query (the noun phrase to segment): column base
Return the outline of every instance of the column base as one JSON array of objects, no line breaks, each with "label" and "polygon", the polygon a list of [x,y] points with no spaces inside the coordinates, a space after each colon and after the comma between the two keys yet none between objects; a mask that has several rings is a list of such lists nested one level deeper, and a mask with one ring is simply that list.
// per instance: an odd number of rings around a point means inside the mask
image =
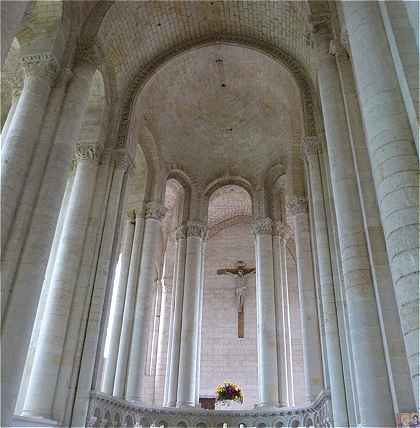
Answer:
[{"label": "column base", "polygon": [[195,402],[177,402],[176,404],[176,408],[195,408],[197,407]]},{"label": "column base", "polygon": [[278,409],[283,406],[279,405],[281,404],[277,402],[261,402],[255,405],[255,409],[259,409],[264,410]]},{"label": "column base", "polygon": [[24,411],[19,415],[13,416],[13,420],[20,421],[22,426],[33,427],[54,427],[59,426],[59,422],[49,417],[39,416],[41,415],[35,415],[28,411]]}]

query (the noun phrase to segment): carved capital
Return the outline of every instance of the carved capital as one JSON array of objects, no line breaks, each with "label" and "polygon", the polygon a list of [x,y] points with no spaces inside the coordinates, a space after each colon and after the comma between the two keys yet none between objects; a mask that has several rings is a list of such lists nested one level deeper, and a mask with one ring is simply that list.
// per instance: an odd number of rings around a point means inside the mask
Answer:
[{"label": "carved capital", "polygon": [[203,239],[205,237],[207,230],[207,225],[203,223],[197,222],[188,222],[187,227],[187,237],[198,237]]},{"label": "carved capital", "polygon": [[283,240],[286,241],[292,236],[292,230],[290,226],[286,223],[279,221],[280,222],[275,222],[273,226],[273,235],[278,236]]},{"label": "carved capital", "polygon": [[302,144],[302,156],[303,158],[308,160],[313,156],[317,154],[322,152],[322,144],[320,139],[316,136],[306,136],[308,137],[304,137]]},{"label": "carved capital", "polygon": [[135,209],[128,209],[127,214],[128,221],[132,224],[135,224],[136,214],[136,213]]},{"label": "carved capital", "polygon": [[36,55],[29,55],[22,58],[22,63],[25,75],[26,78],[33,79],[45,79],[51,87],[53,85],[58,75],[59,70],[59,66],[54,56],[50,54],[38,54]]},{"label": "carved capital", "polygon": [[268,217],[256,219],[252,226],[253,231],[255,235],[261,235],[272,234],[273,230],[273,224],[272,220]]},{"label": "carved capital", "polygon": [[184,224],[180,224],[176,229],[176,234],[175,232],[176,238],[176,240],[186,239],[187,233],[187,226]]},{"label": "carved capital", "polygon": [[76,162],[84,161],[88,161],[97,163],[99,160],[100,153],[97,147],[93,145],[89,145],[77,144],[75,150],[74,157]]},{"label": "carved capital", "polygon": [[165,215],[167,211],[167,210],[161,203],[152,201],[153,202],[148,202],[145,207],[145,218],[148,219],[153,219],[158,220],[160,221]]},{"label": "carved capital", "polygon": [[287,209],[288,215],[289,215],[293,216],[298,214],[305,213],[308,211],[308,205],[307,200],[305,197],[301,196],[296,196],[290,200],[287,205]]},{"label": "carved capital", "polygon": [[345,63],[349,62],[349,55],[346,49],[341,43],[338,39],[334,39],[330,41],[329,51],[330,55],[331,55],[335,56],[337,60],[341,63]]}]

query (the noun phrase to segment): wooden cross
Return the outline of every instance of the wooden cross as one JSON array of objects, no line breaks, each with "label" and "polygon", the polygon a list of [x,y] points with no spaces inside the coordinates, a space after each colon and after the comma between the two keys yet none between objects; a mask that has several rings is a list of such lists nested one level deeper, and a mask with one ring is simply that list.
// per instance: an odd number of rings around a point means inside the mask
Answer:
[{"label": "wooden cross", "polygon": [[246,276],[250,274],[255,272],[255,268],[247,268],[245,263],[242,261],[237,261],[237,268],[228,268],[216,270],[218,275],[227,275],[234,276],[236,279],[237,277],[238,285],[235,290],[235,295],[237,299],[238,307],[238,338],[244,338],[244,307],[245,297],[247,293]]}]

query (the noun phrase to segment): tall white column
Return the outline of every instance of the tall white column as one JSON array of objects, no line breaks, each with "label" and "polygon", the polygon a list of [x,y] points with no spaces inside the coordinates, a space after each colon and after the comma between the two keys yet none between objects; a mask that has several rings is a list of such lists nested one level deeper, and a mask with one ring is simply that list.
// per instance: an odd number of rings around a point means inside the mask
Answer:
[{"label": "tall white column", "polygon": [[318,77],[328,150],[332,188],[337,219],[337,228],[341,257],[352,350],[355,356],[354,373],[356,384],[361,426],[393,426],[395,421],[377,309],[370,269],[361,208],[349,137],[339,79],[335,58],[329,54],[330,37],[328,32],[320,31],[317,41],[319,47],[320,63],[318,73]]},{"label": "tall white column", "polygon": [[[16,265],[13,269],[13,274],[7,275],[6,281],[2,281],[2,296],[9,295],[3,316],[2,329],[2,342],[9,344],[2,356],[2,378],[3,386],[2,403],[3,407],[2,422],[6,426],[10,423],[24,365],[42,285],[54,234],[60,206],[64,192],[67,178],[67,172],[70,168],[72,154],[80,129],[83,116],[88,100],[90,86],[95,69],[91,63],[80,63],[74,71],[73,78],[68,87],[56,132],[53,146],[49,153],[47,166],[43,170],[42,182],[36,200],[35,207],[31,216],[22,251]],[[9,260],[5,260],[4,263],[8,266]],[[16,330],[21,333],[16,336]],[[25,311],[21,310],[24,305]],[[30,283],[31,287],[26,286]]]},{"label": "tall white column", "polygon": [[135,308],[135,303],[137,291],[140,263],[143,243],[144,229],[144,211],[141,207],[135,210],[135,228],[131,253],[125,298],[121,331],[121,335],[119,344],[113,389],[113,395],[120,398],[125,398],[128,364]]},{"label": "tall white column", "polygon": [[319,140],[315,137],[309,137],[304,140],[303,150],[308,166],[310,190],[314,221],[315,243],[318,260],[320,291],[324,321],[325,343],[327,354],[328,368],[334,424],[336,426],[344,427],[349,425],[344,384],[343,365],[341,353],[338,325],[336,301],[333,282],[332,267],[324,199],[324,192],[318,153],[321,149]]},{"label": "tall white column", "polygon": [[285,307],[283,285],[283,276],[282,269],[284,269],[284,263],[282,259],[282,251],[281,224],[276,223],[273,228],[273,247],[274,269],[275,297],[276,321],[277,349],[278,387],[279,403],[280,407],[287,407],[289,402],[288,389],[287,362],[286,331],[286,323],[284,311]]},{"label": "tall white column", "polygon": [[182,315],[181,336],[179,358],[179,362],[178,383],[176,405],[178,407],[193,407],[197,406],[196,399],[197,374],[198,360],[198,343],[200,332],[200,327],[199,318],[201,310],[200,306],[203,300],[200,297],[201,290],[202,246],[206,227],[203,223],[189,222],[187,226],[187,239],[184,288]]},{"label": "tall white column", "polygon": [[76,153],[77,165],[67,213],[64,222],[60,244],[58,248],[44,315],[41,326],[31,374],[23,411],[24,415],[43,417],[49,419],[53,419],[52,408],[68,322],[77,275],[83,250],[85,233],[89,219],[90,208],[94,191],[98,156],[94,147],[78,146]]},{"label": "tall white column", "polygon": [[323,389],[323,380],[322,357],[316,296],[312,254],[310,237],[308,211],[306,199],[302,197],[295,197],[288,202],[288,214],[293,218],[296,248],[296,256],[301,319],[303,337],[304,359],[305,388],[306,398],[307,402],[313,402]]},{"label": "tall white column", "polygon": [[186,251],[187,245],[186,232],[186,225],[182,225],[177,228],[176,235],[177,246],[176,253],[176,260],[174,277],[173,304],[172,312],[171,316],[172,320],[172,324],[170,330],[166,376],[167,380],[165,383],[166,391],[166,406],[171,407],[175,407],[177,400],[177,393],[179,369],[179,361],[181,337],[182,316],[184,293],[184,285],[186,262]]},{"label": "tall white column", "polygon": [[356,82],[376,192],[394,285],[410,369],[414,392],[419,408],[420,372],[420,354],[419,337],[420,333],[419,314],[419,253],[420,241],[418,236],[419,226],[419,170],[418,155],[401,94],[395,69],[380,12],[378,2],[363,1],[361,2],[343,2],[343,12],[348,33]]},{"label": "tall white column", "polygon": [[256,292],[257,314],[257,340],[258,370],[259,406],[264,407],[274,407],[279,405],[278,388],[277,347],[275,301],[273,255],[272,232],[272,220],[269,218],[261,218],[254,223],[254,228],[256,251]]},{"label": "tall white column", "polygon": [[130,217],[135,213],[130,213],[124,229],[124,234],[121,252],[120,273],[119,279],[116,285],[117,289],[115,297],[114,309],[114,313],[110,315],[113,319],[112,328],[110,332],[109,349],[109,354],[105,364],[102,386],[102,391],[106,394],[112,395],[113,391],[121,334],[123,320],[124,306],[126,294],[129,271],[133,243],[135,224],[135,219]]},{"label": "tall white column", "polygon": [[155,305],[151,327],[152,331],[151,330],[152,335],[150,355],[150,375],[155,376],[156,374],[157,351],[159,335],[160,325],[161,299],[162,301],[162,284],[161,279],[156,280],[154,285],[156,294],[155,299]]},{"label": "tall white column", "polygon": [[25,74],[24,86],[5,139],[2,146],[1,173],[2,217],[2,251],[4,250],[23,188],[25,179],[40,132],[51,89],[57,76],[58,65],[54,57],[48,54],[23,57],[23,62]]},{"label": "tall white column", "polygon": [[143,401],[146,356],[152,310],[151,309],[153,294],[154,265],[157,248],[160,237],[160,221],[164,214],[164,207],[152,202],[147,204],[142,253],[141,257],[139,278],[137,291],[129,358],[128,364],[127,377],[126,400]]}]

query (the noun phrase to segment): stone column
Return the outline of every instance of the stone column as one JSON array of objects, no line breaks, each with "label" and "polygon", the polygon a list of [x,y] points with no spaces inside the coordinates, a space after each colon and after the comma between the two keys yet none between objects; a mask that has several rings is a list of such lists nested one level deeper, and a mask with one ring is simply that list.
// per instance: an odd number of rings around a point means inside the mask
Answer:
[{"label": "stone column", "polygon": [[130,211],[124,230],[124,234],[121,251],[120,274],[118,282],[116,285],[117,289],[115,297],[113,320],[110,333],[109,350],[109,355],[105,364],[102,385],[102,391],[106,394],[113,395],[114,383],[122,328],[124,308],[132,249],[133,249],[133,242],[135,226],[135,218],[133,218],[134,213]]},{"label": "stone column", "polygon": [[12,93],[12,100],[11,105],[8,112],[7,117],[2,129],[1,136],[1,146],[3,147],[5,141],[6,141],[7,137],[7,133],[13,118],[20,96],[22,92],[22,88],[15,82],[13,86]]},{"label": "stone column", "polygon": [[304,366],[306,399],[309,403],[314,401],[323,388],[322,358],[318,316],[314,277],[313,262],[310,237],[308,211],[306,199],[302,197],[295,197],[288,202],[288,214],[293,218],[296,247],[297,270],[301,320],[302,325],[304,356]]},{"label": "stone column", "polygon": [[318,154],[320,150],[320,143],[317,137],[304,139],[303,150],[307,163],[314,221],[315,243],[318,260],[320,294],[324,320],[325,342],[327,354],[328,368],[334,425],[344,427],[349,425],[344,384],[343,365],[341,354],[337,314],[336,301],[333,282],[332,267],[324,199],[324,190],[321,176],[320,161]]},{"label": "stone column", "polygon": [[160,325],[161,299],[162,301],[162,284],[161,279],[157,279],[154,286],[156,292],[154,309],[153,318],[151,325],[152,329],[151,333],[152,333],[151,347],[150,356],[150,375],[155,376],[156,374],[157,351],[159,335]]},{"label": "stone column", "polygon": [[4,250],[24,185],[26,174],[29,168],[32,156],[40,133],[51,88],[57,76],[58,66],[55,58],[48,54],[42,54],[22,58],[25,75],[24,86],[2,148],[1,171],[2,217],[2,251]]},{"label": "stone column", "polygon": [[420,356],[419,345],[419,247],[419,169],[418,156],[405,109],[379,9],[378,2],[343,2],[343,12],[347,28],[355,76],[371,165],[390,264],[410,369],[414,393],[419,407]]},{"label": "stone column", "polygon": [[253,229],[254,229],[256,248],[256,291],[257,313],[257,338],[258,370],[259,406],[264,407],[275,407],[279,405],[278,388],[277,347],[274,278],[272,231],[272,220],[269,218],[261,218],[255,222]]},{"label": "stone column", "polygon": [[91,204],[94,192],[98,157],[96,149],[92,147],[78,146],[76,153],[77,164],[67,213],[65,217],[60,243],[58,248],[44,315],[41,326],[31,374],[23,411],[23,415],[42,417],[48,419],[53,419],[52,408],[63,349],[77,276],[83,250],[85,234],[88,223]]},{"label": "stone column", "polygon": [[329,54],[330,35],[321,31],[316,39],[319,46],[320,63],[318,77],[328,150],[332,188],[337,219],[337,232],[339,240],[350,333],[353,354],[356,356],[354,371],[359,405],[361,426],[393,426],[395,421],[377,309],[370,269],[361,208],[349,137],[339,79],[335,58]]},{"label": "stone column", "polygon": [[201,291],[202,246],[206,227],[203,223],[189,222],[187,226],[187,239],[185,269],[184,292],[182,310],[182,320],[180,342],[178,383],[176,407],[193,407],[197,406],[196,399],[197,370],[198,362],[198,344],[200,332],[200,327],[199,318],[201,310],[200,306],[202,302],[200,295]]},{"label": "stone column", "polygon": [[[2,329],[2,342],[8,344],[7,351],[2,354],[2,373],[3,391],[2,402],[3,406],[2,423],[7,426],[14,411],[14,405],[29,344],[37,306],[54,234],[59,211],[67,179],[67,172],[70,168],[72,154],[81,125],[83,115],[88,101],[90,85],[95,68],[91,63],[77,65],[73,74],[73,78],[68,87],[56,132],[53,146],[49,154],[47,166],[43,171],[43,178],[25,238],[24,246],[12,274],[7,274],[7,283],[2,282],[2,295],[9,295],[3,318]],[[21,333],[16,337],[16,331]],[[21,310],[23,304],[25,311]],[[4,263],[8,265],[8,259]],[[31,287],[26,286],[30,283]]]},{"label": "stone column", "polygon": [[135,227],[131,254],[130,259],[125,298],[122,323],[121,328],[121,335],[119,344],[117,361],[115,371],[115,378],[113,388],[113,395],[120,398],[124,398],[126,387],[128,362],[133,324],[135,306],[135,302],[137,291],[141,253],[142,252],[144,229],[144,210],[141,208],[135,210]]},{"label": "stone column", "polygon": [[153,287],[154,265],[156,252],[160,237],[160,221],[164,214],[164,207],[151,201],[146,207],[144,234],[139,276],[134,316],[127,375],[126,400],[142,401],[143,400],[147,344],[149,336],[150,322],[152,312],[151,308],[153,297]]},{"label": "stone column", "polygon": [[174,278],[174,288],[172,298],[173,302],[172,323],[169,334],[170,334],[169,341],[167,363],[166,377],[167,381],[165,386],[167,391],[166,396],[166,406],[171,407],[175,407],[177,399],[177,392],[179,368],[179,361],[181,338],[182,313],[184,294],[184,285],[186,262],[186,253],[187,243],[186,234],[187,230],[185,225],[182,225],[177,228],[176,235],[177,246],[176,253],[176,260]]},{"label": "stone column", "polygon": [[287,407],[289,402],[288,391],[287,360],[286,331],[285,306],[283,284],[283,275],[284,263],[282,259],[283,254],[282,253],[281,223],[275,223],[273,230],[273,247],[274,269],[275,297],[276,321],[277,353],[277,357],[278,379],[279,383],[278,388],[279,401],[280,407]]},{"label": "stone column", "polygon": [[172,302],[172,288],[173,277],[164,277],[162,280],[162,292],[160,316],[160,324],[158,345],[157,352],[156,377],[155,383],[156,385],[155,390],[158,397],[163,399],[163,405],[165,405],[165,399],[164,395],[165,383],[166,363],[168,354],[170,318]]}]

